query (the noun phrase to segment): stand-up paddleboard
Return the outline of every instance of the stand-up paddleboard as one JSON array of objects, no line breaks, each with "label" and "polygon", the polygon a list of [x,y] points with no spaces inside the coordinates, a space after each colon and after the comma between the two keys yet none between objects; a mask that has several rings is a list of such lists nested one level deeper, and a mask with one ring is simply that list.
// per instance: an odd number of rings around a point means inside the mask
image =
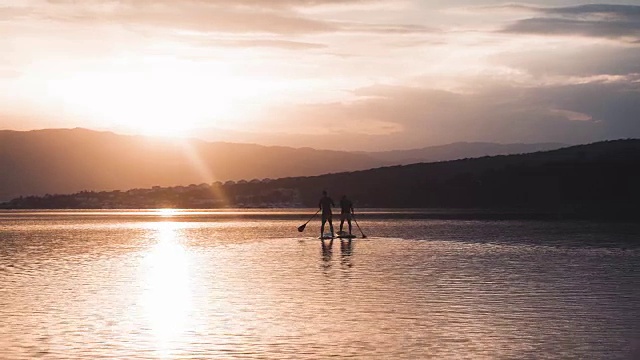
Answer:
[{"label": "stand-up paddleboard", "polygon": [[357,237],[356,235],[350,234],[346,232],[338,232],[336,235],[336,237],[343,239],[352,239]]},{"label": "stand-up paddleboard", "polygon": [[335,235],[331,233],[325,233],[320,237],[318,238],[321,239],[334,239],[335,237]]}]

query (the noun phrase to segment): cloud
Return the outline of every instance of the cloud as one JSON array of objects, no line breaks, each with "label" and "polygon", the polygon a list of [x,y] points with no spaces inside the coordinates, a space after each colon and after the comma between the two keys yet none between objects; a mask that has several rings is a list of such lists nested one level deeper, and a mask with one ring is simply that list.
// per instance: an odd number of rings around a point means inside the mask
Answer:
[{"label": "cloud", "polygon": [[550,109],[549,112],[554,113],[564,117],[568,120],[575,121],[590,121],[594,119],[589,115],[574,111],[565,110],[559,109]]},{"label": "cloud", "polygon": [[222,47],[231,47],[250,48],[254,47],[259,48],[272,48],[284,50],[306,50],[327,48],[327,45],[323,44],[306,42],[292,41],[276,39],[213,39],[215,40],[199,41],[201,42],[193,41],[199,45]]},{"label": "cloud", "polygon": [[618,21],[597,21],[566,19],[540,18],[532,18],[519,21],[505,29],[506,32],[535,34],[552,35],[581,35],[591,37],[619,38],[626,37],[633,37],[635,42],[640,36],[640,22]]},{"label": "cloud", "polygon": [[[151,4],[158,4],[175,6],[181,4],[224,6],[248,7],[261,8],[276,8],[299,7],[313,7],[331,5],[350,5],[373,4],[380,3],[380,0],[154,0],[150,1],[132,0],[86,0],[82,2],[94,4],[111,4],[115,3],[132,5]],[[46,2],[52,4],[75,4],[78,0],[47,0]]]},{"label": "cloud", "polygon": [[570,16],[597,16],[606,19],[610,19],[636,21],[640,19],[640,6],[628,5],[596,4],[588,4],[586,5],[582,5],[569,7],[549,8],[540,8],[540,11],[547,14],[554,14]]},{"label": "cloud", "polygon": [[550,8],[536,7],[518,7],[521,9],[525,8],[537,12],[543,16],[519,20],[503,29],[502,31],[508,33],[518,33],[546,35],[575,35],[623,40],[634,43],[640,40],[640,6],[626,5],[591,4],[575,6]]},{"label": "cloud", "polygon": [[174,7],[156,7],[146,8],[140,7],[130,8],[106,15],[102,14],[96,14],[90,19],[95,22],[105,18],[112,22],[117,22],[131,26],[149,26],[168,29],[204,32],[253,33],[300,34],[338,31],[339,26],[331,22],[307,18],[294,13],[269,11],[252,11],[244,9],[217,8],[209,6],[178,6]]},{"label": "cloud", "polygon": [[164,0],[156,2],[138,1],[89,1],[81,3],[65,0],[49,0],[48,5],[39,7],[5,9],[5,20],[15,19],[28,13],[32,19],[41,19],[79,25],[111,24],[132,27],[153,27],[165,30],[179,30],[205,32],[221,32],[244,33],[258,32],[271,33],[286,33],[290,34],[335,31],[338,27],[326,21],[310,19],[292,11],[259,7],[224,6],[226,2],[220,1],[209,2],[192,0],[181,2]]},{"label": "cloud", "polygon": [[396,23],[378,23],[338,21],[319,17],[314,17],[300,10],[328,5],[351,6],[355,5],[380,4],[380,0],[215,0],[211,1],[199,0],[176,1],[172,0],[144,1],[122,0],[118,1],[94,0],[79,2],[71,0],[48,0],[42,7],[0,7],[0,18],[16,20],[24,16],[77,24],[94,24],[105,23],[117,25],[160,28],[167,30],[206,32],[287,34],[291,35],[341,32],[353,32],[379,34],[401,34],[431,32],[435,29],[418,25],[411,25]]},{"label": "cloud", "polygon": [[535,94],[535,98],[560,105],[557,107],[589,115],[595,120],[602,124],[602,132],[597,134],[603,138],[640,137],[640,123],[637,116],[640,112],[640,75],[631,75],[620,81],[614,82],[600,82],[557,87],[545,89],[544,93]]},{"label": "cloud", "polygon": [[[306,127],[314,131],[299,131],[303,134],[324,131],[333,134],[330,138],[313,144],[313,138],[305,134],[309,146],[327,147],[331,146],[373,149],[412,148],[459,141],[520,142],[526,143],[545,142],[581,143],[613,138],[640,137],[640,123],[637,118],[640,108],[640,83],[633,77],[616,82],[607,83],[599,82],[571,85],[526,87],[475,79],[485,85],[472,93],[462,93],[418,87],[378,85],[359,89],[354,93],[359,97],[354,101],[300,106],[272,114],[275,119],[268,128],[277,129],[295,121],[300,128]],[[371,127],[372,131],[374,137],[367,133]]]},{"label": "cloud", "polygon": [[504,65],[525,71],[536,77],[549,76],[588,77],[607,75],[626,75],[640,73],[640,47],[624,47],[601,44],[597,46],[570,46],[554,49],[536,49],[525,51],[503,53],[492,56],[491,61],[498,65]]},{"label": "cloud", "polygon": [[26,19],[33,17],[34,13],[34,9],[29,8],[25,7],[11,6],[0,6],[0,26],[3,22],[14,21],[18,21]]},{"label": "cloud", "polygon": [[435,33],[440,31],[435,28],[416,25],[383,24],[350,23],[339,23],[339,30],[345,32],[356,32],[380,34],[414,34]]}]

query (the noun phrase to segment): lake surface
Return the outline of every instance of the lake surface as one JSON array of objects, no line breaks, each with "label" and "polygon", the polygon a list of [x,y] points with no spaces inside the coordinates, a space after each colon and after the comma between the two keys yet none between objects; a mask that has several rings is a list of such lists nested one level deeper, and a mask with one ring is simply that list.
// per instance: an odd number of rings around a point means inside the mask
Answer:
[{"label": "lake surface", "polygon": [[214,359],[316,359],[329,357],[371,359],[541,359],[632,359],[640,356],[640,226],[635,224],[603,224],[583,222],[429,220],[401,212],[371,211],[358,218],[367,239],[320,241],[317,217],[301,234],[296,229],[316,210],[256,211],[197,212],[147,211],[92,212],[0,212],[0,359]]}]

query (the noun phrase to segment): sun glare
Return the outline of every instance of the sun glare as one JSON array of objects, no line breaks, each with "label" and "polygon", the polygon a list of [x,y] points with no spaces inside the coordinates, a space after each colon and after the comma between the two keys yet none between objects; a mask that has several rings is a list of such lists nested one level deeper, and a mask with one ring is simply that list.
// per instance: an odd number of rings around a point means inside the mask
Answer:
[{"label": "sun glare", "polygon": [[232,124],[234,120],[243,116],[244,103],[251,102],[251,98],[257,95],[251,89],[261,88],[258,80],[237,77],[222,65],[196,65],[186,62],[161,60],[153,62],[147,67],[141,68],[128,65],[118,65],[102,71],[80,71],[69,74],[59,75],[47,82],[46,96],[56,103],[60,103],[77,115],[89,119],[99,126],[123,129],[147,135],[185,136],[198,129],[209,126],[222,126]]},{"label": "sun glare", "polygon": [[175,209],[167,208],[165,209],[160,209],[157,211],[160,216],[167,217],[171,217],[179,213],[179,211]]}]

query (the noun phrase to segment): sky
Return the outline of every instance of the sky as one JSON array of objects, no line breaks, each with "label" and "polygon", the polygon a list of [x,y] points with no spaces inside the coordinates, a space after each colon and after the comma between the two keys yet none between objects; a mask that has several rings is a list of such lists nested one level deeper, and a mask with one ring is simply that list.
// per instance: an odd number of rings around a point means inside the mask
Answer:
[{"label": "sky", "polygon": [[0,4],[0,129],[19,130],[78,127],[132,134],[197,137],[212,140],[348,150],[382,150],[415,148],[464,141],[511,143],[557,142],[573,144],[609,139],[640,137],[640,2],[547,0],[526,3],[476,0],[88,0],[3,0]]}]

